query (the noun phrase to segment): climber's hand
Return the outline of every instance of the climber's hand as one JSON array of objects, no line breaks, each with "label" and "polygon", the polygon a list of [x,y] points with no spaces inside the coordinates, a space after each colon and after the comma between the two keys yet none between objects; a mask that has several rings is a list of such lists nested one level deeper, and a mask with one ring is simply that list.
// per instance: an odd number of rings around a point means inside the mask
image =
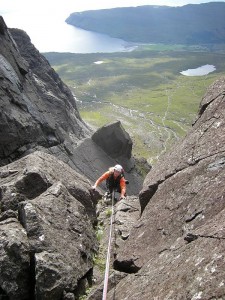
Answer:
[{"label": "climber's hand", "polygon": [[96,185],[93,185],[92,188],[93,191],[96,191]]}]

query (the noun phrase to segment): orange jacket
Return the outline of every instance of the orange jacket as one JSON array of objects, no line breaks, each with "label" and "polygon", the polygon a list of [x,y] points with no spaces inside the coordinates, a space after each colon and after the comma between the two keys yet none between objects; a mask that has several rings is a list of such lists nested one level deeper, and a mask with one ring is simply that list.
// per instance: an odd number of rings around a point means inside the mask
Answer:
[{"label": "orange jacket", "polygon": [[[113,171],[110,170],[106,172],[101,176],[99,177],[95,183],[96,187],[97,186],[103,181],[110,177],[112,175]],[[121,177],[120,182],[121,193],[121,197],[124,197],[126,192],[126,182],[124,177]],[[114,177],[116,180],[115,174]]]}]

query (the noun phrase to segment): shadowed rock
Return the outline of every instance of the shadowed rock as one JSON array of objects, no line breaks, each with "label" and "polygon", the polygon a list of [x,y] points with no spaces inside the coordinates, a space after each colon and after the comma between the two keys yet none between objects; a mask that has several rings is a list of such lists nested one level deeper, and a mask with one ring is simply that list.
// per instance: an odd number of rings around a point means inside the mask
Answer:
[{"label": "shadowed rock", "polygon": [[5,299],[31,299],[31,293],[30,289],[32,282],[30,275],[30,260],[29,241],[27,237],[26,232],[16,218],[8,218],[0,221],[0,284],[0,298]]},{"label": "shadowed rock", "polygon": [[103,149],[107,154],[113,158],[118,158],[122,156],[126,159],[130,159],[131,158],[132,146],[132,141],[129,135],[128,134],[121,125],[121,121],[118,121],[102,127],[95,132],[92,136],[93,141]]},{"label": "shadowed rock", "polygon": [[92,259],[98,248],[98,243],[96,239],[93,226],[96,222],[96,216],[95,207],[98,201],[90,191],[90,182],[67,165],[46,153],[36,152],[0,169],[1,210],[0,219],[0,225],[2,237],[0,248],[1,257],[0,262],[0,285],[5,294],[12,299],[30,299],[34,297],[41,299],[61,299],[65,291],[75,294],[79,287],[80,280],[86,277],[93,267]]},{"label": "shadowed rock", "polygon": [[55,147],[66,156],[70,153],[70,149],[77,145],[80,140],[90,135],[91,131],[88,127],[81,119],[77,109],[75,100],[70,90],[62,81],[46,60],[31,43],[30,39],[24,31],[16,29],[9,30],[0,16],[0,75],[1,79],[0,94],[1,101],[0,120],[0,165],[4,165],[29,153],[43,147],[56,152]]}]

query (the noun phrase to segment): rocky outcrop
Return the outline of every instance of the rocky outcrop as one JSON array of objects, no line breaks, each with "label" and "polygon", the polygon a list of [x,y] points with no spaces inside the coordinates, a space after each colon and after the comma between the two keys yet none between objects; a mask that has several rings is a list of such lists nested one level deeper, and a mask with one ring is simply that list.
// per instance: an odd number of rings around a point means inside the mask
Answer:
[{"label": "rocky outcrop", "polygon": [[[51,154],[70,165],[75,170],[89,178],[93,182],[110,167],[118,162],[122,163],[130,181],[129,194],[138,194],[142,186],[143,178],[134,167],[136,163],[131,155],[132,145],[131,139],[119,122],[105,126],[94,134],[82,120],[77,109],[75,100],[70,90],[61,80],[57,74],[50,66],[48,62],[32,44],[26,33],[17,29],[8,29],[1,17],[0,22],[0,95],[1,99],[0,108],[0,165],[5,165],[28,154],[38,150]],[[114,154],[105,146],[110,142],[110,150],[116,150]]]},{"label": "rocky outcrop", "polygon": [[[139,220],[133,227],[124,247],[118,251],[114,265],[121,271],[125,271],[123,267],[125,262],[128,271],[136,273],[129,275],[118,284],[114,290],[110,292],[107,299],[114,299],[115,294],[118,299],[206,299],[223,299],[225,294],[224,270],[225,230],[224,214],[225,210],[225,143],[225,78],[221,78],[212,85],[202,100],[199,115],[193,127],[182,142],[177,145],[154,166],[145,179],[143,188],[140,194],[140,201],[142,214]],[[130,269],[126,263],[130,261]]]},{"label": "rocky outcrop", "polygon": [[[111,266],[117,270],[111,274],[107,299],[141,300],[158,299],[223,299],[225,295],[225,266],[224,259],[225,223],[224,219],[225,207],[225,122],[225,77],[214,83],[203,98],[197,119],[187,136],[159,161],[148,174],[138,198],[128,194],[137,194],[141,185],[141,178],[136,171],[136,163],[131,154],[132,144],[129,136],[124,130],[119,122],[111,123],[93,134],[80,118],[73,97],[70,92],[46,62],[33,47],[25,33],[13,29],[10,34],[3,20],[0,18],[0,95],[1,99],[0,124],[0,224],[0,298],[24,300],[37,299],[77,299],[90,284],[92,279],[97,280],[98,288],[89,295],[89,299],[100,299],[102,292],[102,274],[98,277],[93,261],[99,246],[95,230],[103,223],[101,246],[106,244],[110,211],[104,205],[102,211],[98,211],[99,222],[97,223],[96,209],[100,195],[91,191],[91,185],[107,168],[117,163],[124,165],[126,177],[130,182],[127,199],[115,204],[114,237],[114,247]],[[101,249],[100,254],[105,253],[106,249]]]},{"label": "rocky outcrop", "polygon": [[[97,130],[92,136],[92,141],[96,144],[93,148],[100,147],[108,156],[103,155],[103,156],[95,157],[95,160],[92,160],[99,177],[105,170],[100,166],[108,165],[108,167],[112,166],[114,162],[118,163],[122,165],[125,171],[125,176],[129,183],[127,190],[127,195],[138,195],[138,194],[142,187],[143,181],[143,177],[140,173],[138,168],[145,169],[149,170],[151,168],[147,161],[134,159],[132,156],[132,149],[133,143],[129,135],[125,130],[122,125],[120,121],[115,121],[104,126]],[[107,163],[110,156],[111,164]],[[104,160],[104,156],[107,158]],[[95,152],[98,153],[98,151]]]},{"label": "rocky outcrop", "polygon": [[[124,154],[122,151],[122,156],[115,158],[110,157],[101,147],[94,142],[92,137],[85,139],[79,143],[76,147],[72,148],[69,157],[64,155],[65,154],[61,152],[49,151],[45,149],[44,151],[55,155],[59,158],[64,161],[74,169],[78,172],[82,174],[90,180],[93,185],[97,178],[107,171],[109,167],[113,166],[119,162],[124,167],[126,179],[129,181],[129,185],[127,187],[127,195],[137,195],[141,189],[143,182],[143,175],[139,173],[139,171],[137,167],[140,163],[136,161],[133,157],[129,158],[126,155],[126,151]],[[122,142],[126,143],[127,132],[124,136],[124,130],[121,124],[119,122],[121,128],[120,143]],[[116,122],[104,126],[109,127],[111,131],[117,131],[118,123]],[[106,190],[106,186],[104,181],[98,189],[102,194]],[[113,141],[116,146],[118,142],[117,139],[113,140]],[[98,136],[98,132],[94,136]],[[147,167],[150,166],[146,162]]]},{"label": "rocky outcrop", "polygon": [[[225,149],[224,140],[225,140],[224,123],[224,98],[225,90],[224,83],[225,79],[221,78],[212,85],[201,102],[198,118],[190,131],[182,143],[178,144],[174,149],[165,155],[163,159],[156,165],[145,179],[144,186],[140,194],[140,199],[142,210],[143,211],[149,200],[161,184],[167,179],[177,174],[183,170],[188,170],[188,168],[197,165],[206,159],[210,159],[217,169],[216,165],[218,165],[218,170],[221,170],[221,166],[223,166],[223,162],[219,163],[220,159],[215,158],[221,155],[223,158],[223,153]],[[151,196],[147,196],[149,192]],[[176,152],[176,159],[174,158]]]},{"label": "rocky outcrop", "polygon": [[85,137],[89,136],[91,132],[85,123],[80,118],[73,95],[68,88],[50,66],[46,59],[35,49],[26,33],[20,30],[12,30],[9,32],[1,16],[0,23],[0,58],[1,62],[0,71],[0,95],[1,99],[0,126],[0,164],[4,165],[12,161],[37,149],[44,148],[51,149],[56,152],[70,153],[70,148],[76,146],[79,141]]},{"label": "rocky outcrop", "polygon": [[126,131],[123,128],[120,121],[116,121],[113,126],[106,125],[99,129],[94,133],[92,137],[93,141],[103,149],[107,154],[113,158],[117,158],[117,159],[121,157],[126,159],[126,160],[131,158],[132,146],[132,141],[130,137]]},{"label": "rocky outcrop", "polygon": [[94,227],[96,223],[96,206],[97,200],[90,191],[90,182],[67,165],[53,156],[40,152],[36,152],[0,169],[0,233],[1,237],[0,248],[0,298],[4,295],[10,299],[61,299],[69,293],[78,294],[84,285],[85,279],[87,287],[93,267],[93,257],[98,249],[98,243],[95,236]]},{"label": "rocky outcrop", "polygon": [[[127,190],[128,195],[137,195],[141,189],[143,181],[143,177],[138,172],[137,163],[131,155],[132,143],[129,134],[125,131],[120,122],[115,122],[104,126],[94,133],[91,138],[87,138],[74,149],[73,152],[76,159],[76,166],[77,170],[89,178],[94,183],[98,177],[102,175],[110,167],[118,163],[122,165],[125,171],[125,176],[129,183]],[[115,148],[116,154],[113,158],[106,146],[109,142],[109,149]],[[99,187],[102,192],[106,190],[105,182]]]},{"label": "rocky outcrop", "polygon": [[[135,161],[131,154],[132,142],[120,123],[116,122],[104,127],[104,135],[100,129],[95,135],[81,119],[73,96],[68,88],[60,79],[43,56],[35,49],[26,33],[20,30],[14,29],[9,30],[0,17],[0,95],[1,99],[0,108],[0,235],[0,298],[8,300],[55,299],[77,299],[92,282],[93,274],[94,259],[99,247],[95,232],[97,224],[96,206],[100,196],[99,192],[92,193],[91,186],[96,179],[111,166],[119,162],[123,164],[127,178],[130,182],[128,194],[137,194],[142,185],[142,178],[138,173],[135,165]],[[105,149],[104,139],[111,142],[118,151],[113,155]],[[104,186],[100,186],[100,191],[104,192]],[[127,236],[126,229],[123,236]],[[120,273],[117,278],[122,278]]]}]

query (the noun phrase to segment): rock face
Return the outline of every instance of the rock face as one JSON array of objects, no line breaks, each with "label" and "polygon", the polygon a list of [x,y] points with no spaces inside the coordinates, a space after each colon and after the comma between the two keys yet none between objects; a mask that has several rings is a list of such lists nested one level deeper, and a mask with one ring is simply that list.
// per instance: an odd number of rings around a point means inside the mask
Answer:
[{"label": "rock face", "polygon": [[117,270],[124,271],[124,264],[130,261],[130,272],[135,272],[119,282],[115,290],[110,292],[107,299],[198,299],[223,299],[225,295],[225,263],[224,259],[225,239],[225,151],[225,78],[221,78],[211,86],[202,101],[198,118],[185,139],[167,154],[154,166],[145,179],[143,188],[139,196],[142,214],[139,220],[133,227],[124,247],[119,250],[114,264]]},{"label": "rock face", "polygon": [[[0,298],[5,300],[60,299],[77,299],[92,282],[93,258],[98,250],[98,243],[95,232],[97,222],[96,211],[96,206],[100,196],[99,191],[93,194],[90,188],[94,181],[111,166],[119,162],[123,164],[125,171],[130,182],[129,194],[137,194],[142,185],[142,179],[135,168],[135,160],[131,157],[132,142],[120,123],[109,124],[103,135],[101,130],[92,137],[93,133],[81,119],[73,96],[70,91],[50,66],[44,57],[35,49],[26,33],[20,30],[14,29],[9,30],[0,16],[0,158]],[[102,139],[110,140],[118,151],[114,154],[106,152],[105,144],[98,142]]]},{"label": "rock face", "polygon": [[95,236],[94,229],[96,222],[96,212],[95,208],[97,201],[89,190],[91,184],[88,180],[54,157],[40,152],[36,152],[0,169],[0,200],[1,204],[0,225],[1,240],[0,245],[0,298],[7,295],[8,299],[61,299],[68,293],[78,294],[84,280],[88,281],[93,267],[93,255],[98,251],[98,243]]},{"label": "rock face", "polygon": [[[94,152],[100,154],[99,156],[93,155],[94,159],[91,164],[93,164],[97,174],[95,176],[99,177],[105,171],[105,165],[108,165],[108,167],[113,166],[115,161],[123,166],[125,172],[125,176],[129,183],[127,187],[127,195],[137,195],[141,189],[143,181],[136,168],[137,162],[132,156],[132,149],[133,143],[128,133],[124,129],[120,121],[117,121],[106,125],[96,131],[92,136],[92,140],[95,145],[91,147],[97,150]],[[99,148],[103,150],[102,154],[95,148]],[[88,170],[84,173],[88,175]],[[86,165],[90,165],[90,163]]]},{"label": "rock face", "polygon": [[120,122],[119,121],[115,123],[114,122],[114,126],[110,126],[108,125],[101,128],[94,133],[92,137],[93,141],[98,145],[109,155],[113,158],[117,158],[117,159],[122,156],[123,157],[127,159],[131,159],[132,145],[132,141],[130,137],[125,131],[122,127]]},{"label": "rock face", "polygon": [[[63,83],[44,57],[35,49],[26,33],[20,30],[11,30],[10,34],[2,18],[0,20],[0,56],[1,63],[0,70],[0,78],[1,82],[0,91],[1,102],[0,121],[0,164],[4,165],[36,149],[47,148],[53,151],[64,152],[66,153],[82,139],[90,135],[90,130],[81,119],[78,112],[74,98],[67,86]],[[11,37],[13,34],[14,40]]]},{"label": "rock face", "polygon": [[[16,29],[8,29],[1,17],[0,20],[0,95],[1,99],[0,108],[0,167],[37,150],[40,150],[53,155],[65,162],[78,172],[84,175],[94,182],[104,172],[119,161],[123,164],[130,183],[129,194],[138,194],[144,181],[134,168],[135,162],[131,155],[132,143],[129,136],[125,131],[120,123],[111,124],[104,127],[94,134],[81,119],[73,96],[70,90],[61,80],[57,74],[50,66],[48,62],[31,43],[30,39],[24,31]],[[105,145],[110,141],[113,145],[114,155]]]},{"label": "rock face", "polygon": [[[57,299],[78,299],[93,278],[93,256],[97,253],[99,245],[95,232],[97,222],[96,208],[100,194],[90,191],[91,184],[108,168],[118,162],[123,165],[130,183],[128,193],[135,194],[116,204],[115,235],[115,252],[110,254],[114,260],[112,265],[116,270],[116,275],[111,274],[107,299],[130,300],[173,299],[225,299],[225,263],[224,259],[225,241],[225,78],[221,78],[212,85],[202,101],[198,118],[187,136],[159,161],[148,174],[138,198],[137,193],[142,185],[141,178],[137,173],[134,159],[131,154],[132,142],[119,122],[112,123],[93,134],[80,118],[72,95],[45,60],[31,44],[26,34],[17,30],[12,30],[10,34],[2,18],[0,18],[0,162],[1,166],[0,171],[0,298],[8,300]],[[88,299],[101,299],[103,285],[99,279],[97,291],[93,291]],[[104,227],[104,239],[107,240],[106,227]]]}]

